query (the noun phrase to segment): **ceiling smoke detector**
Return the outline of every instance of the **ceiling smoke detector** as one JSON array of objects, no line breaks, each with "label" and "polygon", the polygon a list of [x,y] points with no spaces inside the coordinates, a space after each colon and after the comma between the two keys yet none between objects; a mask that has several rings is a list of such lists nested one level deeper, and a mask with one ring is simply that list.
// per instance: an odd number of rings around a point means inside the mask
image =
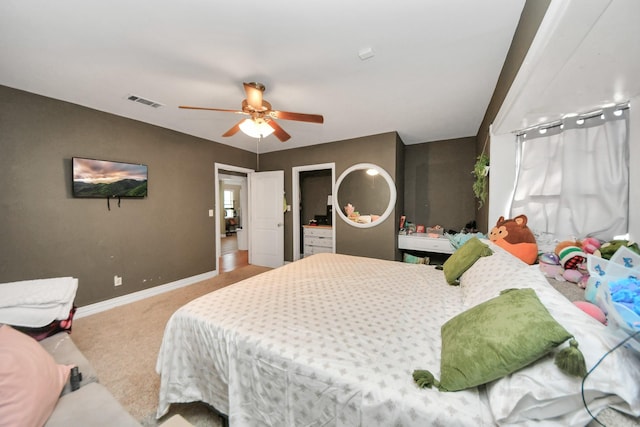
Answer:
[{"label": "ceiling smoke detector", "polygon": [[371,47],[367,47],[360,50],[359,49],[358,55],[360,59],[364,61],[365,60],[373,57],[374,55],[373,49]]}]

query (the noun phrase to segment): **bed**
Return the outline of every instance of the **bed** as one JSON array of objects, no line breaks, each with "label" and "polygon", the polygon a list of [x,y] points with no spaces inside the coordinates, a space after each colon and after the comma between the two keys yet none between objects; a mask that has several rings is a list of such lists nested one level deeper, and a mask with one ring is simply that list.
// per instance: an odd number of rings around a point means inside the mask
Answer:
[{"label": "bed", "polygon": [[[228,416],[231,426],[407,426],[444,425],[468,426],[525,425],[544,419],[545,425],[585,425],[590,419],[580,397],[580,380],[558,371],[549,355],[524,368],[489,384],[446,393],[435,388],[418,388],[411,375],[415,369],[428,369],[438,376],[441,356],[441,326],[450,319],[499,294],[503,288],[532,287],[549,311],[579,342],[589,369],[612,346],[606,335],[606,328],[579,310],[555,290],[539,272],[487,241],[494,253],[475,262],[461,275],[458,286],[448,285],[441,270],[428,266],[334,254],[317,254],[226,287],[199,298],[180,308],[167,323],[156,366],[161,380],[157,417],[167,414],[170,404],[203,401]],[[585,382],[586,398],[593,414],[609,406],[636,416],[640,415],[640,378],[637,355],[622,347],[607,357]]]}]

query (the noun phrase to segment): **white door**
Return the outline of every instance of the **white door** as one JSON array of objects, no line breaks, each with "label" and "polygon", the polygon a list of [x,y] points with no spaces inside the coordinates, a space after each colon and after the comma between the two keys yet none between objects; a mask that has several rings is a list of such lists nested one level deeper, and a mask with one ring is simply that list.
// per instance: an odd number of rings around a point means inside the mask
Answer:
[{"label": "white door", "polygon": [[251,222],[250,226],[249,259],[250,264],[275,268],[283,265],[284,261],[284,171],[270,171],[249,173],[249,190],[250,196],[249,207]]}]

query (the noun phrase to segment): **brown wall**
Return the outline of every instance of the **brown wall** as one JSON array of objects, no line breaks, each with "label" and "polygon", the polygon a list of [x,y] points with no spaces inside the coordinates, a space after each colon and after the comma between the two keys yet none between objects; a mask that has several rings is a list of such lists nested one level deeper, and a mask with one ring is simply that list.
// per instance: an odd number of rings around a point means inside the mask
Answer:
[{"label": "brown wall", "polygon": [[448,230],[460,231],[468,222],[475,220],[476,212],[472,188],[473,178],[471,173],[475,159],[475,137],[464,138],[405,146],[404,175],[405,179],[404,194],[404,213],[410,222],[427,226],[439,225]]},{"label": "brown wall", "polygon": [[[3,185],[0,200],[0,282],[71,275],[80,279],[76,304],[84,305],[215,270],[215,218],[208,216],[208,210],[214,208],[214,162],[255,168],[255,155],[242,150],[68,103],[0,86],[0,181]],[[123,199],[120,207],[112,200],[110,212],[104,199],[76,199],[71,196],[71,156],[76,156],[147,164],[149,171],[149,195],[145,200]],[[113,287],[114,275],[123,276],[123,286]]]},{"label": "brown wall", "polygon": [[[534,38],[551,0],[527,0],[524,7],[509,50],[490,103],[488,107],[476,137],[476,156],[480,155],[483,151],[488,154],[490,146],[489,135],[489,128],[498,113]],[[488,204],[486,204],[478,211],[477,220],[480,231],[488,232],[486,225],[492,226],[498,218],[488,218]]]},{"label": "brown wall", "polygon": [[[59,276],[77,276],[80,282],[76,303],[81,306],[215,270],[215,220],[208,216],[208,210],[214,208],[214,162],[255,169],[255,154],[150,125],[56,100],[0,86],[0,179],[4,191],[0,201],[0,282]],[[447,142],[405,147],[395,131],[389,133],[260,155],[262,170],[284,169],[286,197],[291,200],[291,168],[295,166],[336,162],[336,177],[355,163],[374,163],[385,169],[395,181],[398,189],[396,208],[391,217],[377,227],[362,229],[350,226],[337,219],[337,252],[386,259],[399,259],[396,233],[400,215],[404,213],[404,198],[412,202],[414,196],[403,191],[405,181],[410,188],[420,170],[419,161],[431,168],[450,157]],[[149,166],[149,197],[142,200],[123,199],[120,207],[112,200],[110,212],[104,199],[76,199],[71,196],[70,158],[74,156],[143,163]],[[285,260],[292,260],[292,213],[285,214]],[[113,287],[113,275],[123,276],[123,286]],[[428,198],[446,190],[447,186],[437,186]],[[457,163],[450,166],[466,171],[468,167]],[[405,149],[411,150],[407,161],[404,154]]]},{"label": "brown wall", "polygon": [[[398,140],[396,132],[383,134],[275,152],[260,155],[261,170],[284,170],[285,180],[285,192],[288,201],[292,200],[292,167],[335,162],[336,179],[349,167],[358,163],[373,163],[385,169],[397,184],[397,176],[402,173],[397,170]],[[336,252],[344,254],[350,254],[390,260],[398,259],[397,246],[397,223],[394,219],[399,208],[396,208],[393,214],[386,221],[375,227],[364,229],[351,226],[337,217],[334,225],[336,229]],[[291,211],[285,214],[285,260],[292,260],[292,237],[293,219]]]}]

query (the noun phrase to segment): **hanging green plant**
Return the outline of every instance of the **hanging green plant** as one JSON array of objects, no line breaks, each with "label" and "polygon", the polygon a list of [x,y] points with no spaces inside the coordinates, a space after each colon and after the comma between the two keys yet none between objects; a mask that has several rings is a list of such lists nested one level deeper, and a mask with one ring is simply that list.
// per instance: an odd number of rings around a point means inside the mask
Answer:
[{"label": "hanging green plant", "polygon": [[479,202],[479,209],[483,206],[486,201],[488,191],[487,186],[487,179],[489,171],[489,158],[484,152],[479,155],[473,169],[472,174],[475,176],[475,180],[473,184],[473,191],[476,198]]}]

